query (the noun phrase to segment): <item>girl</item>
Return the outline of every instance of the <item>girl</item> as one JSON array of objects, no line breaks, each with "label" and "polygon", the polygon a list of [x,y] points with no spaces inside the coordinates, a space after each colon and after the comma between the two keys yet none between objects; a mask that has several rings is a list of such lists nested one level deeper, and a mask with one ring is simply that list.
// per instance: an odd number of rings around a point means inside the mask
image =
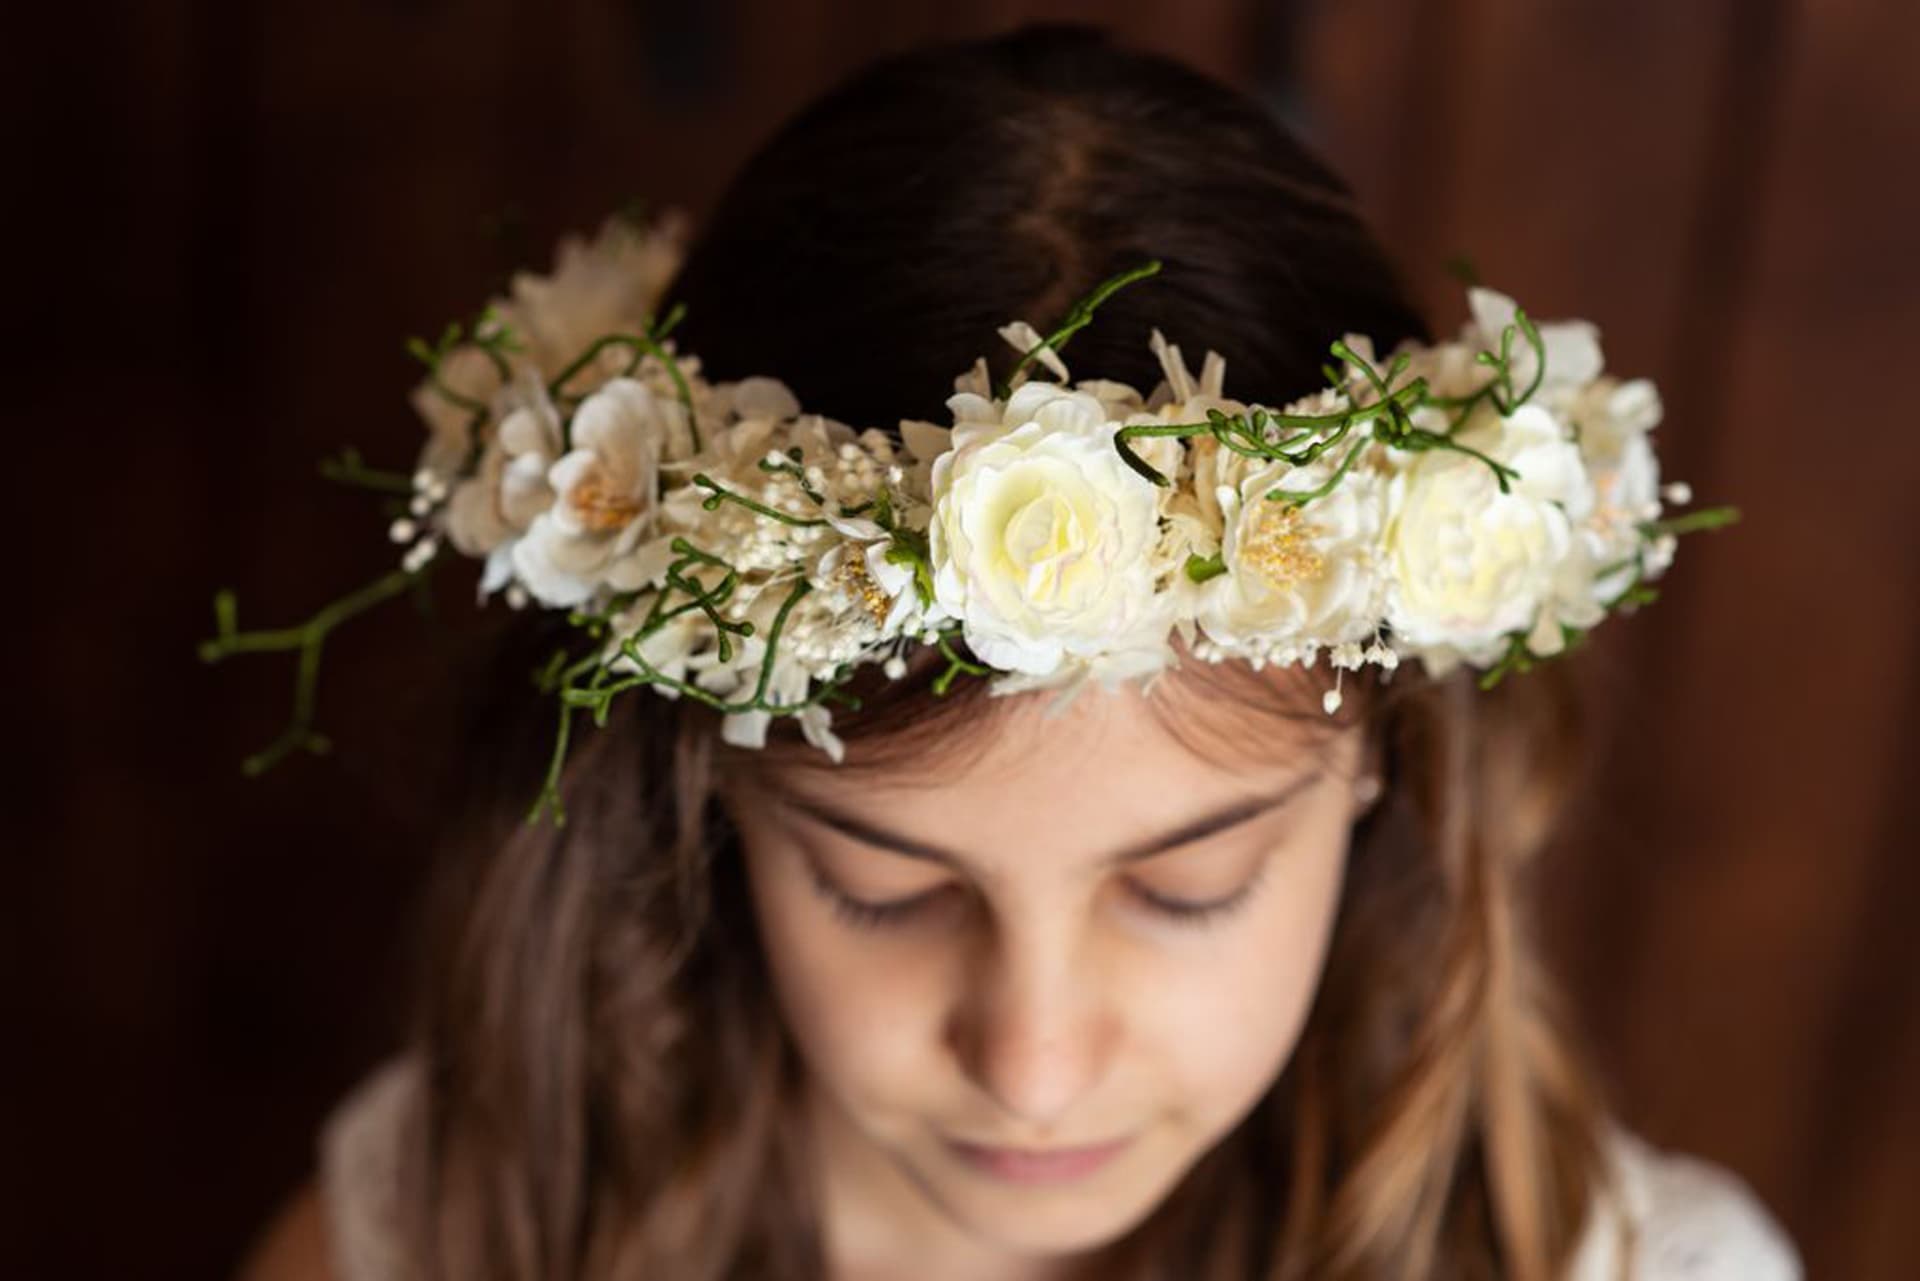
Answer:
[{"label": "girl", "polygon": [[[1060,705],[1038,691],[994,697],[929,646],[883,678],[869,667],[831,724],[845,758],[823,756],[818,729],[780,717],[751,748],[696,699],[631,696],[570,757],[564,829],[517,823],[542,740],[511,697],[485,730],[505,763],[484,777],[485,821],[454,839],[446,911],[415,1042],[342,1104],[325,1129],[320,1175],[254,1258],[252,1277],[512,1279],[1059,1281],[1083,1278],[1741,1278],[1796,1278],[1794,1250],[1733,1175],[1647,1146],[1609,1122],[1534,956],[1518,888],[1564,802],[1580,746],[1575,704],[1559,663],[1479,689],[1472,673],[1184,661],[1153,681],[1092,689]],[[718,376],[777,375],[809,409],[858,426],[940,417],[954,380],[1009,316],[1052,322],[1097,283],[1145,258],[1166,264],[1158,281],[1112,295],[1072,349],[1076,367],[1141,388],[1188,374],[1141,339],[1152,328],[1225,357],[1238,396],[1277,405],[1321,387],[1329,337],[1365,333],[1383,350],[1426,335],[1340,181],[1247,98],[1083,29],[1043,28],[911,54],[870,69],[801,115],[746,167],[665,293],[688,308],[676,342]],[[495,684],[525,690],[518,649]]]}]

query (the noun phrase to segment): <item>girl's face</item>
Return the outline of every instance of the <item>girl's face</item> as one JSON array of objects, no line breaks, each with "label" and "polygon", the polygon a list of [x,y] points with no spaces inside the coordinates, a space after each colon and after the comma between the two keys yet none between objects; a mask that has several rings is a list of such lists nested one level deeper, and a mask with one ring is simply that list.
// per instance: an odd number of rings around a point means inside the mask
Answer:
[{"label": "girl's face", "polygon": [[1252,1108],[1288,1061],[1318,982],[1341,880],[1361,759],[1358,731],[1267,730],[1263,747],[1223,763],[1202,758],[1168,732],[1137,687],[1086,690],[1054,719],[1029,695],[983,756],[945,777],[834,774],[833,769],[769,769],[730,783],[723,794],[742,838],[755,909],[781,1009],[808,1069],[830,1255],[855,1274],[912,1263],[923,1277],[972,1270],[1010,1277],[1016,1258],[1036,1266],[1112,1243],[1147,1216],[1193,1164]]}]

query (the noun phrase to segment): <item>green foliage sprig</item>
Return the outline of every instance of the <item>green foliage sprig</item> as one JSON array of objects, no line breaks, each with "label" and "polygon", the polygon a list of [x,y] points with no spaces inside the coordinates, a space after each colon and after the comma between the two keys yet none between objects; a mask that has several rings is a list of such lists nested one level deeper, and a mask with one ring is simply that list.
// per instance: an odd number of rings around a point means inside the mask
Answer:
[{"label": "green foliage sprig", "polygon": [[320,474],[326,479],[348,486],[385,494],[412,497],[416,492],[412,477],[401,473],[370,468],[365,465],[358,450],[347,446],[336,458],[323,459],[319,467]]},{"label": "green foliage sprig", "polygon": [[237,627],[237,595],[229,588],[215,594],[216,637],[201,643],[197,651],[203,663],[214,664],[241,653],[298,651],[292,718],[285,731],[266,748],[243,759],[242,770],[249,777],[257,777],[297,750],[326,755],[332,742],[314,729],[316,693],[321,656],[326,640],[337,627],[419,583],[437,561],[436,556],[416,570],[394,570],[320,609],[305,622],[286,628],[242,632]]}]

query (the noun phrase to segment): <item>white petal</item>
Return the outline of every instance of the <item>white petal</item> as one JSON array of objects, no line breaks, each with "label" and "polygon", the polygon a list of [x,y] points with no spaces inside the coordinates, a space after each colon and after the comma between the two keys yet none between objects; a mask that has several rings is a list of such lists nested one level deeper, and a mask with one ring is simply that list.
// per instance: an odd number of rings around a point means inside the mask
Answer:
[{"label": "white petal", "polygon": [[1024,356],[1037,348],[1034,358],[1046,367],[1062,383],[1069,381],[1068,369],[1059,354],[1051,347],[1043,344],[1043,337],[1030,323],[1023,321],[1014,321],[1000,328],[997,333]]},{"label": "white petal", "polygon": [[765,747],[767,733],[772,713],[756,709],[745,712],[728,713],[723,719],[721,734],[723,741],[738,747],[760,749]]},{"label": "white petal", "polygon": [[789,388],[779,380],[771,377],[753,376],[741,380],[733,386],[733,408],[736,415],[741,419],[756,418],[784,420],[797,416],[800,412],[799,402]]},{"label": "white petal", "polygon": [[490,595],[506,586],[513,579],[512,544],[508,543],[495,548],[488,554],[478,586],[478,600],[484,602]]},{"label": "white petal", "polygon": [[1177,345],[1169,343],[1161,331],[1156,327],[1150,333],[1150,346],[1160,363],[1174,401],[1181,402],[1191,399],[1195,391],[1194,379],[1187,367]]},{"label": "white petal", "polygon": [[987,363],[984,357],[979,357],[968,370],[954,379],[955,391],[971,393],[983,397],[990,397],[992,385]]},{"label": "white petal", "polygon": [[925,421],[902,419],[899,425],[903,444],[916,460],[928,461],[947,451],[951,442],[951,430]]}]

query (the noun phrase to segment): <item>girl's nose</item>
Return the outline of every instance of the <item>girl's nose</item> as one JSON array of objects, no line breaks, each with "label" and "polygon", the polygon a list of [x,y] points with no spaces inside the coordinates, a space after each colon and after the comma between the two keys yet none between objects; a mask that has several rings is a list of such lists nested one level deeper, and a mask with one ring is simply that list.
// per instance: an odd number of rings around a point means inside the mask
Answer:
[{"label": "girl's nose", "polygon": [[[1096,960],[1082,942],[1063,938],[1019,940],[1003,935],[966,975],[950,1028],[950,1042],[965,1072],[1018,1121],[1031,1128],[1025,1139],[1040,1142],[1057,1123],[1070,1126],[1074,1107],[1106,1074],[1118,1045],[1118,1028]],[[1062,1141],[1077,1141],[1104,1136],[1063,1133]]]}]

